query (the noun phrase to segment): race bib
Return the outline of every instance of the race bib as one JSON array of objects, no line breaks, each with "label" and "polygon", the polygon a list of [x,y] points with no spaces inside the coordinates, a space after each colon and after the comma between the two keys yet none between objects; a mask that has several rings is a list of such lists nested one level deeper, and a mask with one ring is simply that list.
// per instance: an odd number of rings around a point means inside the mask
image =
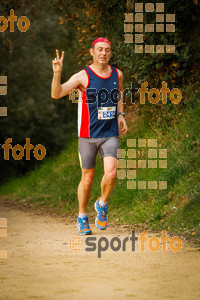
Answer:
[{"label": "race bib", "polygon": [[112,107],[102,107],[98,108],[98,119],[103,119],[101,120],[109,119],[113,119],[115,118],[116,106]]}]

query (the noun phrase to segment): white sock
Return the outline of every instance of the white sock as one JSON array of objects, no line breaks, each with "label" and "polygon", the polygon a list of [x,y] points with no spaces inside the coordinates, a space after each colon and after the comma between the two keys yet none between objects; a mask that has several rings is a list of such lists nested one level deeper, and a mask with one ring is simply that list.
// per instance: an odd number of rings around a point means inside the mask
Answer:
[{"label": "white sock", "polygon": [[107,203],[108,202],[103,202],[100,198],[99,203],[101,206],[105,206]]},{"label": "white sock", "polygon": [[79,213],[78,217],[81,218],[87,217],[87,213],[83,213],[85,214],[79,212]]}]

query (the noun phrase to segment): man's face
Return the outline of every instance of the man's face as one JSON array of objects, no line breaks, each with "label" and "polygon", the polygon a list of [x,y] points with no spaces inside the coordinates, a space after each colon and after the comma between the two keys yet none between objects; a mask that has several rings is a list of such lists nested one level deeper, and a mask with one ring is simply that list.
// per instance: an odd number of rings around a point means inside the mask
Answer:
[{"label": "man's face", "polygon": [[112,54],[111,47],[108,43],[103,42],[99,42],[94,45],[94,49],[90,48],[90,53],[92,57],[93,55],[93,60],[96,64],[97,63],[104,65],[108,64],[109,61]]}]

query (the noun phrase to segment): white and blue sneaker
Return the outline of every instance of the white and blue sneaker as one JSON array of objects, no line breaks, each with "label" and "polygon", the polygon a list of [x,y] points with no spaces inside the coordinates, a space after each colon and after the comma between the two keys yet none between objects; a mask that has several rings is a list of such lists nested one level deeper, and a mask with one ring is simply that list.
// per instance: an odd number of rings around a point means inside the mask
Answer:
[{"label": "white and blue sneaker", "polygon": [[92,233],[92,232],[89,226],[89,221],[87,216],[82,218],[78,217],[77,219],[77,223],[76,224],[78,229],[79,229],[78,233],[80,234],[78,235],[91,235]]},{"label": "white and blue sneaker", "polygon": [[108,224],[107,215],[107,204],[103,206],[101,206],[99,202],[100,198],[100,196],[95,203],[95,209],[97,213],[97,216],[95,220],[95,224],[98,229],[104,230],[106,229]]}]

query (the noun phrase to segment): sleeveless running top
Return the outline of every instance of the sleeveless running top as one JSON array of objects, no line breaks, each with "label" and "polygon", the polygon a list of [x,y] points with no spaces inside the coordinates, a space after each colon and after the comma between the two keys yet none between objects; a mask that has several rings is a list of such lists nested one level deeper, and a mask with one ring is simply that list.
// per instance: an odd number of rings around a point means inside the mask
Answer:
[{"label": "sleeveless running top", "polygon": [[117,117],[117,110],[119,86],[119,76],[116,68],[111,66],[111,73],[109,77],[105,78],[98,76],[89,66],[84,69],[86,71],[88,78],[88,84],[85,90],[80,94],[83,94],[79,97],[78,106],[78,136],[87,138],[119,136],[118,124]]}]

